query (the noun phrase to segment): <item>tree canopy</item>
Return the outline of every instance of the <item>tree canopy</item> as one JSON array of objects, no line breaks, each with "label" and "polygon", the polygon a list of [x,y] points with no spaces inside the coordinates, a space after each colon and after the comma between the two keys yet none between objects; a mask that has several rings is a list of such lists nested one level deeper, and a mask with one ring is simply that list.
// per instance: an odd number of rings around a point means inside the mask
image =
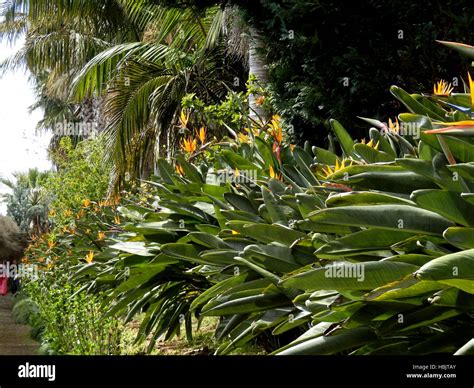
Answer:
[{"label": "tree canopy", "polygon": [[0,261],[11,259],[18,259],[22,252],[22,246],[21,239],[22,235],[18,226],[10,217],[0,216]]}]

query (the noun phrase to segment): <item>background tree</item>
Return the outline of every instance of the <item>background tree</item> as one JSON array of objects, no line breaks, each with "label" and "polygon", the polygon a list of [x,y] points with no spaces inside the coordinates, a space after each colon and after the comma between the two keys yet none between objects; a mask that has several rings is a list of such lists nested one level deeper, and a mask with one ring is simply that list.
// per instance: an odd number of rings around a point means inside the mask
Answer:
[{"label": "background tree", "polygon": [[18,226],[13,219],[4,216],[0,216],[0,260],[17,259],[21,256],[23,248],[22,239],[22,234]]},{"label": "background tree", "polygon": [[30,233],[34,235],[39,235],[48,229],[48,210],[49,196],[43,186],[42,186],[49,174],[48,172],[41,172],[36,168],[24,173],[14,173],[14,179],[0,179],[0,181],[10,189],[9,193],[3,195],[7,205],[7,213],[16,223],[24,233]]},{"label": "background tree", "polygon": [[169,155],[178,142],[177,130],[181,99],[188,93],[196,93],[203,101],[215,103],[224,97],[236,78],[242,79],[239,63],[235,58],[228,58],[218,26],[223,14],[215,7],[202,12],[164,8],[151,1],[110,0],[105,3],[74,1],[49,1],[41,2],[10,0],[2,10],[5,20],[0,27],[0,36],[14,40],[22,31],[26,34],[26,45],[20,53],[3,64],[4,69],[11,69],[25,64],[35,76],[43,75],[40,84],[41,97],[38,106],[42,106],[49,115],[41,124],[48,127],[67,116],[69,120],[72,108],[77,104],[72,120],[84,121],[84,117],[97,116],[88,112],[91,101],[100,100],[106,127],[107,163],[113,163],[113,186],[120,186],[127,172],[133,177],[147,177],[153,170],[155,157],[165,150]]},{"label": "background tree", "polygon": [[[433,83],[441,78],[456,82],[461,92],[464,84],[461,79],[469,60],[445,50],[437,50],[436,39],[471,43],[474,39],[474,17],[469,0],[429,0],[421,2],[363,0],[346,4],[335,0],[220,0],[154,0],[166,6],[193,7],[200,10],[217,5],[224,7],[230,5],[238,6],[248,27],[257,32],[262,41],[256,43],[260,48],[260,58],[266,65],[275,108],[295,130],[295,141],[300,143],[309,139],[320,144],[325,141],[329,129],[328,118],[336,118],[352,129],[356,137],[363,134],[363,123],[357,116],[374,117],[384,121],[398,113],[401,107],[388,90],[391,85],[396,84],[409,90],[420,90],[431,91]],[[251,73],[258,74],[262,66],[255,70],[251,69]]]}]

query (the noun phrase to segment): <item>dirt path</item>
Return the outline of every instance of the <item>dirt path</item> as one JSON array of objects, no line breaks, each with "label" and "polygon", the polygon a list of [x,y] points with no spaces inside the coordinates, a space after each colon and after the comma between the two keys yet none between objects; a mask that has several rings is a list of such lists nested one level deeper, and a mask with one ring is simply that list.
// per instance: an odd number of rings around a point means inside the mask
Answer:
[{"label": "dirt path", "polygon": [[12,304],[11,295],[0,296],[0,355],[36,355],[39,347],[38,343],[29,337],[30,330],[30,326],[20,325],[15,323],[12,317]]}]

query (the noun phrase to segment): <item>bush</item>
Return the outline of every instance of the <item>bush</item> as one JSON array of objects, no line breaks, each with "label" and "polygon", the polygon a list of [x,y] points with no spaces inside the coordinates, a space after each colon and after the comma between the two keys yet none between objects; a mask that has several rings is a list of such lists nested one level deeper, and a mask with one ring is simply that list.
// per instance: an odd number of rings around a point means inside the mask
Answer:
[{"label": "bush", "polygon": [[79,287],[70,284],[62,271],[54,271],[42,272],[39,278],[30,280],[25,286],[26,292],[37,305],[37,315],[32,322],[34,326],[31,336],[36,336],[41,332],[41,339],[46,348],[45,353],[85,355],[108,355],[120,353],[120,333],[121,327],[119,321],[113,318],[103,318],[104,311],[100,308],[102,299],[100,295],[92,295],[80,291]]},{"label": "bush", "polygon": [[57,173],[50,175],[44,184],[45,188],[50,194],[53,199],[50,207],[53,220],[57,229],[68,226],[71,219],[71,215],[66,215],[71,211],[80,208],[83,201],[87,199],[101,199],[106,196],[108,190],[109,176],[110,169],[105,163],[105,152],[106,148],[103,143],[103,138],[100,138],[87,140],[80,143],[74,148],[70,138],[62,138],[60,145],[53,153],[53,161],[57,165],[58,169]]},{"label": "bush", "polygon": [[27,298],[24,298],[19,301],[15,303],[12,311],[12,315],[15,322],[19,324],[30,324],[31,319],[37,312],[37,307],[31,299]]}]

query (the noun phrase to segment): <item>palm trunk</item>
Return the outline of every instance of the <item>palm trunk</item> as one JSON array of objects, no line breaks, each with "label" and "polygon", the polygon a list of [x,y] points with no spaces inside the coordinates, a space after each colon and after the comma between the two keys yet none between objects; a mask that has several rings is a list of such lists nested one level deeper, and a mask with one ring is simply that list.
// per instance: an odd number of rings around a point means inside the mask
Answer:
[{"label": "palm trunk", "polygon": [[[249,73],[255,76],[258,85],[264,87],[268,81],[268,73],[263,55],[264,44],[257,30],[251,29],[251,35],[249,53]],[[268,113],[263,109],[261,105],[257,104],[257,100],[260,96],[252,93],[249,97],[249,102],[250,116],[253,120],[266,122],[268,119]]]}]

